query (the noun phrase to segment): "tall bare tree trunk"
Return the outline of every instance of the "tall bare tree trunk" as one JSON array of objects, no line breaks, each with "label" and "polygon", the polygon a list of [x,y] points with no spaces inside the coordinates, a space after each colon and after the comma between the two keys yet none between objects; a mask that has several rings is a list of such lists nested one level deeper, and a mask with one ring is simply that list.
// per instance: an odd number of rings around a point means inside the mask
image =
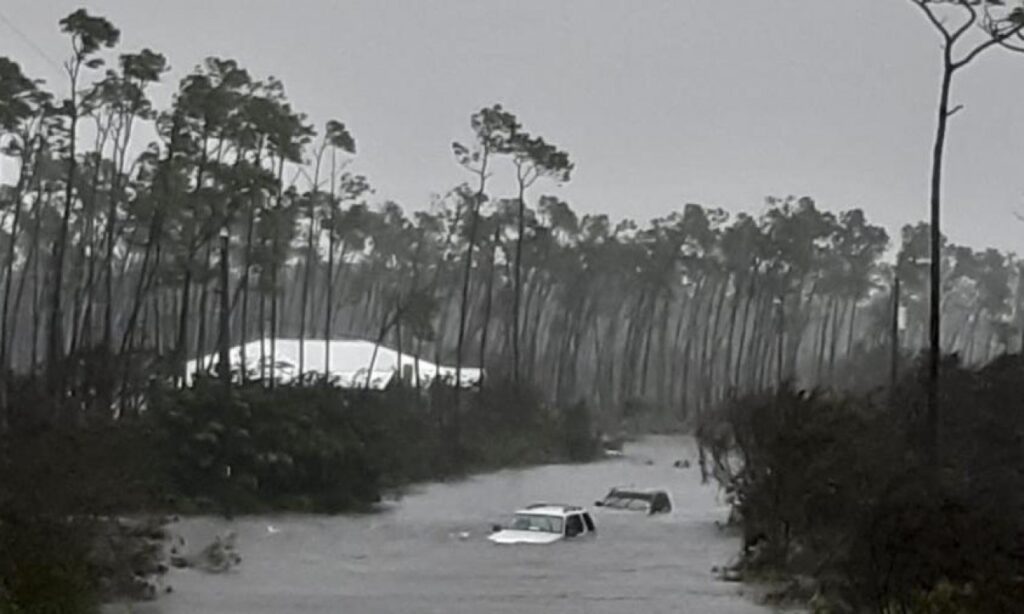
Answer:
[{"label": "tall bare tree trunk", "polygon": [[926,453],[932,465],[937,467],[939,447],[939,377],[941,316],[940,312],[941,290],[941,236],[940,221],[943,159],[948,120],[950,115],[949,102],[954,68],[951,45],[945,45],[943,52],[943,69],[932,163],[930,206],[930,240],[929,337],[929,354],[926,433]]},{"label": "tall bare tree trunk", "polygon": [[521,173],[518,182],[518,212],[514,280],[514,289],[512,329],[513,367],[513,380],[518,384],[520,380],[520,343],[521,339],[520,322],[520,308],[522,293],[522,250],[525,233],[525,202],[524,197],[525,187]]},{"label": "tall bare tree trunk", "polygon": [[[479,367],[482,373],[486,366],[487,344],[492,312],[493,292],[493,285],[496,269],[495,262],[497,247],[500,240],[501,223],[496,223],[491,250],[490,257],[489,273],[486,288],[486,299],[484,317],[481,335],[479,359]],[[518,321],[519,315],[518,310],[515,316]],[[483,380],[481,380],[481,387],[483,384]]]},{"label": "tall bare tree trunk", "polygon": [[51,392],[59,395],[63,389],[63,364],[64,352],[62,296],[64,281],[64,263],[74,199],[77,164],[77,127],[78,123],[77,86],[77,68],[72,77],[70,96],[70,121],[68,147],[68,169],[65,182],[63,209],[57,237],[53,243],[52,254],[50,298],[46,356],[48,385]]}]

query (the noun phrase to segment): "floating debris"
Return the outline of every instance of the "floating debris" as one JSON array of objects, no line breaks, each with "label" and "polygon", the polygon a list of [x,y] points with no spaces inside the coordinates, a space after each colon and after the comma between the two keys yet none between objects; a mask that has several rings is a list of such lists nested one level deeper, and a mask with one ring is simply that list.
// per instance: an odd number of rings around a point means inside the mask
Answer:
[{"label": "floating debris", "polygon": [[[172,549],[171,564],[177,568],[193,568],[212,573],[223,573],[240,564],[241,558],[235,550],[236,535],[234,531],[229,531],[215,537],[214,541],[205,547],[198,553],[194,555],[184,555],[176,554],[177,549]],[[181,538],[180,543],[183,548],[185,542]]]}]

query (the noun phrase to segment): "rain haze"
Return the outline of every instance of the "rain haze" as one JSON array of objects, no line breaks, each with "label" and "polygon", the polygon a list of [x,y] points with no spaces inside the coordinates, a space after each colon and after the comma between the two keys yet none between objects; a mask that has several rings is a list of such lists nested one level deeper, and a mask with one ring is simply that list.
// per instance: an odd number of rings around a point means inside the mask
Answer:
[{"label": "rain haze", "polygon": [[0,613],[145,614],[679,613],[1015,614],[1024,602],[1024,118],[1024,0],[63,0],[0,0]]}]

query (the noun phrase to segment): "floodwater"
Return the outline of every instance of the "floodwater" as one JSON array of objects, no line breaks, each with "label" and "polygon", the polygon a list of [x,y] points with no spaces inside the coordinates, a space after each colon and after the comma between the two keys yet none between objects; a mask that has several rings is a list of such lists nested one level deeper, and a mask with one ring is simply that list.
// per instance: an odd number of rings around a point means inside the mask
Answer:
[{"label": "floodwater", "polygon": [[[242,565],[226,574],[209,574],[194,570],[171,570],[166,580],[174,591],[155,602],[119,609],[148,614],[206,613],[215,614],[301,613],[426,614],[629,613],[741,614],[770,611],[754,602],[750,587],[716,580],[711,567],[728,563],[737,553],[739,542],[714,526],[727,517],[728,508],[716,501],[716,487],[700,485],[693,439],[657,437],[627,446],[623,457],[586,465],[557,465],[493,473],[454,483],[423,486],[379,514],[360,516],[282,516],[252,517],[230,521],[207,518],[191,518],[173,526],[195,549],[204,546],[217,532],[234,529]],[[541,546],[497,546],[485,540],[492,524],[505,520],[513,509],[538,501],[589,505],[599,531],[596,539]],[[591,504],[613,486],[664,487],[673,497],[674,513],[654,517],[594,508]],[[672,467],[676,459],[691,459],[689,470]]]}]

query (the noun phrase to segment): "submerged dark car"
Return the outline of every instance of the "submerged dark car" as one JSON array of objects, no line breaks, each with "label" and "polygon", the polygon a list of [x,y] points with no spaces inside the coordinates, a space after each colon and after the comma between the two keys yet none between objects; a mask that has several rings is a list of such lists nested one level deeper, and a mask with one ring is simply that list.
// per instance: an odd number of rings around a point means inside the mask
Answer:
[{"label": "submerged dark car", "polygon": [[616,509],[632,511],[640,511],[649,514],[669,513],[672,509],[671,499],[666,491],[655,489],[640,489],[612,488],[603,500],[595,502],[596,506],[612,509]]}]

